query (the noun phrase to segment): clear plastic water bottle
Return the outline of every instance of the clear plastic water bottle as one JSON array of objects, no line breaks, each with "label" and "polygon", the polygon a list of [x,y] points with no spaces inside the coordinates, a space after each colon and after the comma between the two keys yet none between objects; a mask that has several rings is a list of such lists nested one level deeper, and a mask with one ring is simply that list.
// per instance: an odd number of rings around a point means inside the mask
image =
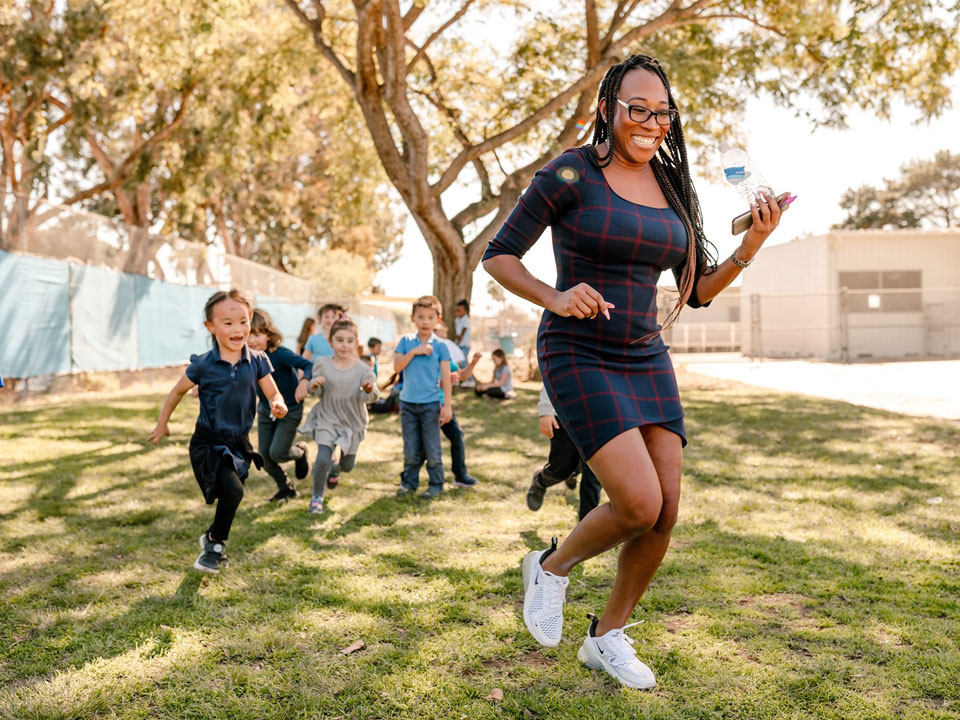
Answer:
[{"label": "clear plastic water bottle", "polygon": [[757,169],[747,153],[740,148],[732,146],[724,141],[719,146],[721,154],[721,162],[726,179],[735,188],[748,204],[755,202],[757,193],[761,191],[773,198],[773,190]]}]

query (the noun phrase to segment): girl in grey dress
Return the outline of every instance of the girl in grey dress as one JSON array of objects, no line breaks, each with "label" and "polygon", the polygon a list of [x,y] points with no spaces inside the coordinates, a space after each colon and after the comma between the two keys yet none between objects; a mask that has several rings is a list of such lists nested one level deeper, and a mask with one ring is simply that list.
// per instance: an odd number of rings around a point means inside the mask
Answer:
[{"label": "girl in grey dress", "polygon": [[333,467],[332,456],[335,447],[341,447],[340,472],[349,472],[354,468],[358,448],[365,435],[368,421],[367,404],[379,398],[379,390],[372,369],[357,356],[357,327],[351,319],[343,318],[332,324],[329,337],[334,356],[316,358],[313,367],[313,376],[308,389],[319,398],[299,432],[309,436],[317,443],[318,451],[313,470],[313,495],[307,512],[314,514],[322,513],[324,492]]}]

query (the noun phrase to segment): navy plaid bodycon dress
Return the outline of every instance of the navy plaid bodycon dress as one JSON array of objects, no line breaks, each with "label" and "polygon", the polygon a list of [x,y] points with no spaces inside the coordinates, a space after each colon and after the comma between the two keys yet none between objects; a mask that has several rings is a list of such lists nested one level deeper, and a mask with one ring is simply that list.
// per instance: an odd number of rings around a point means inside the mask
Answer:
[{"label": "navy plaid bodycon dress", "polygon": [[[538,333],[538,358],[545,387],[563,425],[586,460],[613,438],[634,427],[657,423],[676,433],[686,445],[682,406],[670,357],[660,336],[636,344],[632,342],[658,330],[656,287],[661,272],[672,268],[678,277],[689,247],[685,226],[672,208],[652,208],[630,202],[613,193],[601,170],[589,162],[586,147],[566,151],[537,172],[512,213],[485,251],[484,260],[502,253],[522,257],[550,225],[557,268],[557,289],[563,291],[585,281],[615,305],[609,321],[601,315],[594,320],[561,317],[545,309]],[[695,290],[688,304],[699,308]],[[699,268],[694,281],[698,281],[703,268]]]}]

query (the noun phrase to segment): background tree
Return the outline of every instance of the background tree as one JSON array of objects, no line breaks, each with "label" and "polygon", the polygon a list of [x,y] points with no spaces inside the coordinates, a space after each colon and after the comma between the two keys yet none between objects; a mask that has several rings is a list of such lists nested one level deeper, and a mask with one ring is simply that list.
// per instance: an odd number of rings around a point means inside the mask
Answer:
[{"label": "background tree", "polygon": [[[692,142],[735,133],[746,99],[764,93],[810,117],[812,124],[842,126],[851,107],[869,108],[883,118],[894,98],[902,98],[929,115],[941,112],[950,98],[944,79],[957,68],[956,21],[959,8],[936,0],[801,3],[778,0],[615,0],[558,1],[544,4],[542,12],[514,0],[407,1],[393,0],[284,0],[308,30],[319,53],[335,69],[358,102],[384,170],[423,234],[434,258],[434,290],[450,313],[457,298],[470,296],[473,269],[533,172],[557,152],[590,138],[593,105],[599,81],[609,64],[639,50],[659,56],[670,72]],[[470,187],[475,199],[450,211],[448,191]],[[498,25],[498,35],[473,32],[484,19]]]},{"label": "background tree", "polygon": [[[336,88],[333,68],[316,66],[311,44],[295,18],[275,0],[173,0],[161,4],[140,0],[122,3],[16,0],[0,9],[0,133],[3,151],[2,205],[18,223],[26,220],[41,201],[59,196],[63,202],[117,218],[135,229],[125,270],[140,272],[172,233],[197,242],[221,242],[228,252],[289,270],[312,249],[341,248],[363,259],[372,272],[396,259],[403,223],[395,203],[384,201],[387,182],[368,141],[344,143],[342,136],[356,135],[362,121],[354,101]],[[11,235],[8,218],[0,226],[0,242]]]},{"label": "background tree", "polygon": [[960,222],[960,155],[945,150],[937,152],[932,160],[915,160],[901,166],[901,177],[885,181],[883,187],[863,186],[845,191],[839,206],[848,212],[847,218],[833,227],[839,229],[856,229],[871,228],[892,229],[930,227],[946,228],[957,227]]}]

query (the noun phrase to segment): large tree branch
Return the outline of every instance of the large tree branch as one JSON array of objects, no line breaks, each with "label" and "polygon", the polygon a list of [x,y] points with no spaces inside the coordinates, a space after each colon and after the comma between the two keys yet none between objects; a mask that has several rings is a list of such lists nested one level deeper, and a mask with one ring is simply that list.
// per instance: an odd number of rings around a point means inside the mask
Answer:
[{"label": "large tree branch", "polygon": [[448,28],[459,20],[466,12],[475,0],[464,0],[462,6],[446,21],[437,28],[417,50],[413,58],[407,63],[406,72],[409,73],[416,64],[422,57],[432,43],[445,32]]},{"label": "large tree branch", "polygon": [[310,18],[296,0],[285,0],[286,3],[299,19],[311,32],[315,45],[334,67],[344,80],[351,88],[355,88],[356,80],[355,74],[337,54],[331,45],[327,42],[322,30],[322,22],[325,15],[325,10],[320,0],[314,0],[314,6],[317,11],[317,18]]},{"label": "large tree branch", "polygon": [[468,162],[516,138],[530,130],[539,122],[560,108],[591,84],[598,82],[607,69],[608,60],[626,46],[642,38],[651,36],[668,28],[688,22],[704,8],[720,0],[697,0],[685,8],[676,7],[677,3],[660,15],[627,31],[617,41],[612,42],[597,62],[592,66],[575,82],[522,121],[484,141],[461,151],[431,188],[437,196],[447,190]]},{"label": "large tree branch", "polygon": [[[112,174],[104,181],[65,200],[63,204],[68,205],[77,203],[104,192],[116,190],[126,178],[127,172],[133,164],[142,154],[163,141],[181,124],[184,118],[189,99],[196,87],[195,83],[191,83],[184,91],[181,97],[180,105],[175,116],[171,122],[148,139],[139,141],[130,153],[113,170]],[[95,143],[90,147],[97,157],[94,149],[98,145]]]}]

